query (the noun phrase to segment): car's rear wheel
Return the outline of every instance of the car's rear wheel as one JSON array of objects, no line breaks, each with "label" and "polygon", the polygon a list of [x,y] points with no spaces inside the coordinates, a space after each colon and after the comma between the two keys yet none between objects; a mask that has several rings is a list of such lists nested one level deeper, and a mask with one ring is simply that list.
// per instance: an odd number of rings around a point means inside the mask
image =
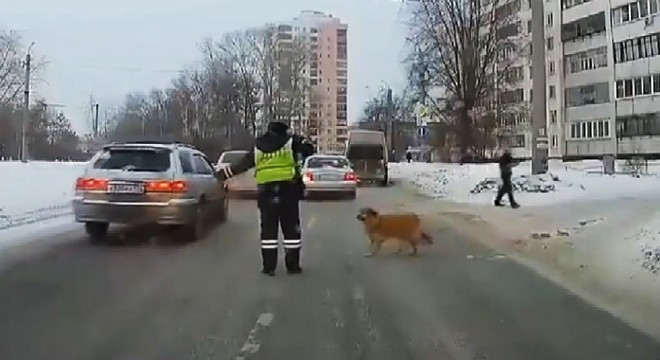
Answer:
[{"label": "car's rear wheel", "polygon": [[85,222],[85,230],[89,238],[92,243],[99,243],[105,239],[109,228],[109,223],[105,222]]},{"label": "car's rear wheel", "polygon": [[205,228],[204,207],[201,202],[196,208],[194,214],[191,219],[190,223],[183,225],[180,230],[180,240],[184,242],[194,242],[199,240],[203,237]]}]

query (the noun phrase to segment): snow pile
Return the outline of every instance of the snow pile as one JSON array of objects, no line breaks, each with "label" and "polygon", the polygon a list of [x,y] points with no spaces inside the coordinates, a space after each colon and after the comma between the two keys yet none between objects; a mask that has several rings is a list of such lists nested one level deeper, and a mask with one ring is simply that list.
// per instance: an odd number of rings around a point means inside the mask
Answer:
[{"label": "snow pile", "polygon": [[[635,197],[642,198],[651,194],[655,194],[660,186],[660,176],[645,176],[637,178],[625,174],[607,175],[596,169],[597,163],[564,163],[552,159],[549,163],[549,173],[541,176],[530,176],[531,162],[524,162],[515,167],[513,171],[514,194],[522,205],[546,205],[554,203],[572,201],[579,199],[602,200]],[[441,198],[462,203],[491,203],[499,185],[499,169],[497,164],[470,164],[422,163],[391,163],[390,174],[392,178],[409,183],[421,193],[434,198]]]},{"label": "snow pile", "polygon": [[660,222],[657,218],[638,229],[633,235],[626,238],[626,240],[635,242],[639,252],[639,256],[637,259],[642,268],[656,275],[660,270]]},{"label": "snow pile", "polygon": [[0,215],[0,231],[13,227],[71,214],[71,201],[74,190],[75,179],[82,173],[85,163],[71,162],[32,162],[28,163],[16,162],[0,162]]},{"label": "snow pile", "polygon": [[[555,191],[555,186],[554,182],[559,181],[558,177],[549,174],[547,175],[524,175],[512,178],[512,185],[515,192],[538,193],[546,193]],[[501,178],[487,178],[475,184],[477,185],[469,192],[475,194],[489,192],[497,192],[497,191],[501,183]]]}]

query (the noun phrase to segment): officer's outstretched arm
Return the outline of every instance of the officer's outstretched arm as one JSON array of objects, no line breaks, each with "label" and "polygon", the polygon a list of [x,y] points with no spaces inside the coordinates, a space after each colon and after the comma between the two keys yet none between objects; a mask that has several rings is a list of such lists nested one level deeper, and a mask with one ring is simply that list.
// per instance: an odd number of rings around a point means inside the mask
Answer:
[{"label": "officer's outstretched arm", "polygon": [[306,138],[299,136],[295,136],[293,143],[294,152],[302,155],[303,159],[310,156],[313,155],[316,151],[314,144]]},{"label": "officer's outstretched arm", "polygon": [[255,166],[254,159],[254,151],[252,148],[237,164],[224,167],[217,170],[215,176],[218,181],[223,181],[247,171]]}]

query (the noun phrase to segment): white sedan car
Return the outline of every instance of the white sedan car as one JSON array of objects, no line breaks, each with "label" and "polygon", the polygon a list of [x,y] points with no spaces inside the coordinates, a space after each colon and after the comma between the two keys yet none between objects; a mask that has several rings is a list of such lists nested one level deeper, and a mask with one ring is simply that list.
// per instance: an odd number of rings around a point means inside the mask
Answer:
[{"label": "white sedan car", "polygon": [[356,199],[358,180],[355,173],[351,167],[348,159],[342,155],[319,154],[308,157],[305,161],[302,169],[303,179],[305,186],[305,197],[316,194],[336,194],[345,195],[352,199]]},{"label": "white sedan car", "polygon": [[[227,181],[227,188],[230,194],[239,196],[252,197],[256,196],[257,192],[257,185],[256,183],[254,169],[251,169],[246,172],[228,180]],[[248,151],[240,150],[230,150],[222,153],[216,165],[216,169],[219,169],[225,166],[236,165],[244,156],[248,154]]]}]

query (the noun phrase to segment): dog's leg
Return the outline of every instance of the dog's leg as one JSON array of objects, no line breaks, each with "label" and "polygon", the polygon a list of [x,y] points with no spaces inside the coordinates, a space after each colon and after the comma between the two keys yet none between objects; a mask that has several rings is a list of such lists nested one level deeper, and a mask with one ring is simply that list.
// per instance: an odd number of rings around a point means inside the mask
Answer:
[{"label": "dog's leg", "polygon": [[370,239],[369,246],[369,252],[364,254],[365,257],[369,257],[373,256],[376,252],[377,250],[373,248],[377,245],[375,244],[377,244],[373,235],[369,235],[369,241]]},{"label": "dog's leg", "polygon": [[412,251],[408,254],[411,256],[417,256],[417,247],[415,242],[410,242],[411,248],[412,246]]},{"label": "dog's leg", "polygon": [[403,248],[403,241],[401,241],[397,239],[398,241],[398,248],[396,252],[394,253],[399,254],[402,252]]}]

